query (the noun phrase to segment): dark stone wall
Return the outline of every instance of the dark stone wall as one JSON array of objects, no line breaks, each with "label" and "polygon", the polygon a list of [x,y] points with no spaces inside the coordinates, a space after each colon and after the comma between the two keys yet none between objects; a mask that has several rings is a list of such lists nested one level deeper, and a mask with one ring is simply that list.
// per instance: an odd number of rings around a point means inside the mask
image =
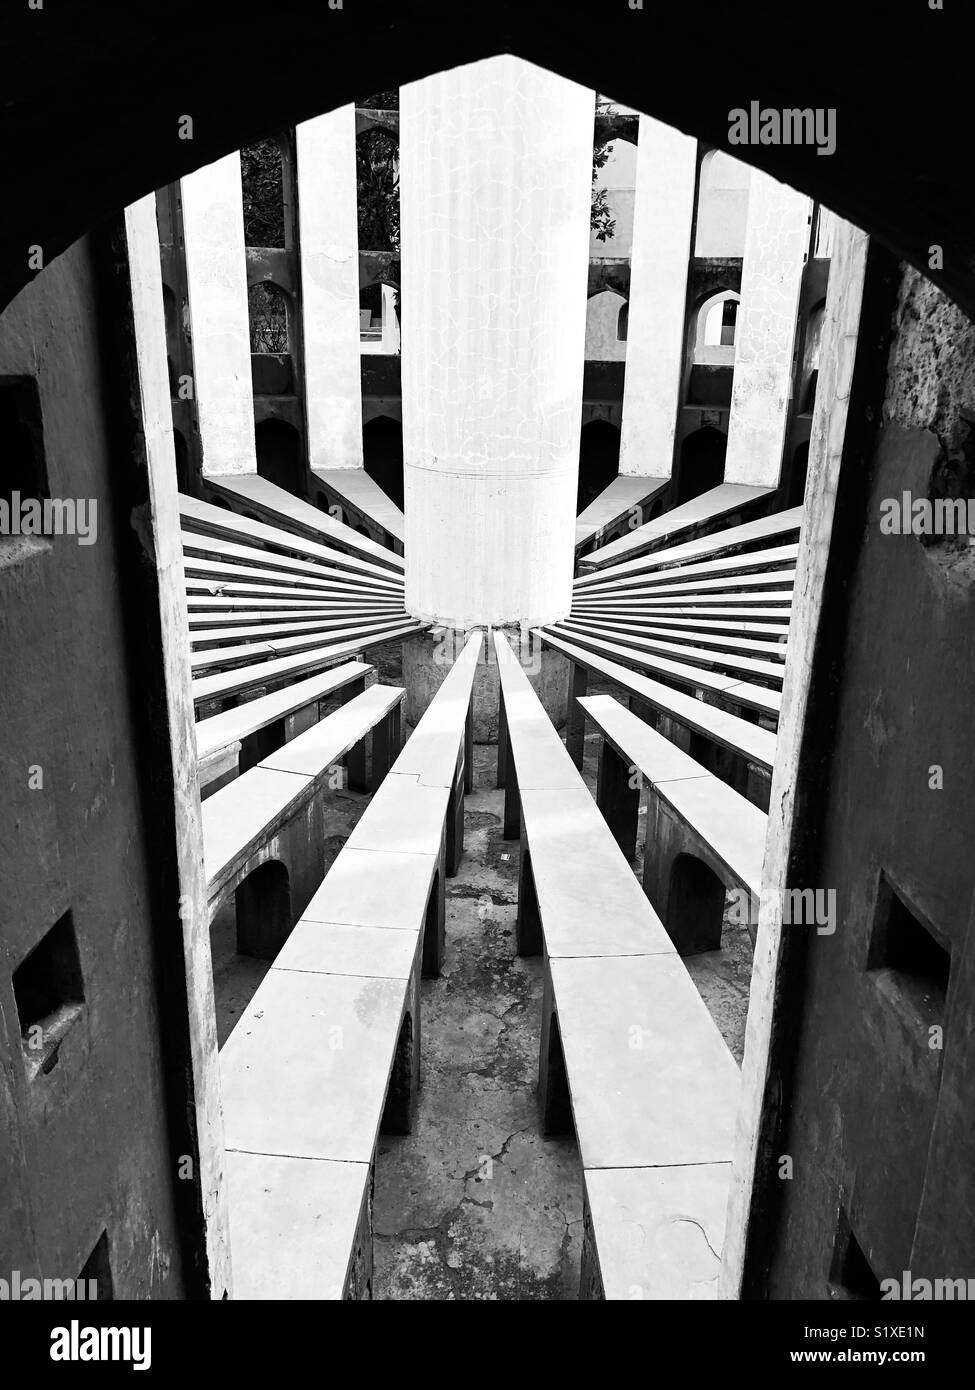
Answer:
[{"label": "dark stone wall", "polygon": [[[99,358],[100,293],[88,239],[80,241],[8,307],[0,323],[0,376],[27,375],[36,379],[50,496],[97,500],[97,540],[81,546],[71,534],[26,541],[0,536],[0,764],[3,770],[0,833],[0,1137],[0,1276],[77,1278],[104,1233],[115,1298],[179,1297],[185,1293],[174,1199],[177,1159],[168,1129],[160,1008],[159,960],[152,932],[152,879],[165,880],[168,851],[156,857],[148,842],[140,784],[140,717],[133,707],[133,654],[126,635],[124,559],[113,514],[120,462],[109,422],[125,411]],[[38,966],[42,1014],[64,990],[65,941],[73,930],[81,979],[67,982],[73,1009],[48,1071],[33,1072],[23,1043],[13,975],[56,923],[61,923],[61,958]],[[39,768],[42,784],[30,789],[31,770]]]},{"label": "dark stone wall", "polygon": [[[967,543],[880,533],[880,502],[908,490],[920,498],[964,486],[975,399],[975,327],[915,270],[901,275],[882,417],[863,490],[862,536],[847,595],[848,623],[836,696],[835,739],[820,765],[826,802],[815,810],[821,842],[817,886],[837,891],[836,934],[810,937],[790,1124],[783,1142],[794,1163],[794,1177],[781,1183],[782,1212],[766,1292],[773,1298],[848,1298],[870,1287],[870,1277],[843,1260],[853,1238],[875,1280],[975,1276],[975,1187],[969,1155],[975,1150],[975,1115],[970,1102],[975,1078],[975,953],[971,939],[975,863],[970,830],[975,821],[975,747],[971,735],[971,691],[975,682],[975,569]],[[889,931],[893,892],[903,905]],[[856,537],[857,520],[845,516],[841,525]]]}]

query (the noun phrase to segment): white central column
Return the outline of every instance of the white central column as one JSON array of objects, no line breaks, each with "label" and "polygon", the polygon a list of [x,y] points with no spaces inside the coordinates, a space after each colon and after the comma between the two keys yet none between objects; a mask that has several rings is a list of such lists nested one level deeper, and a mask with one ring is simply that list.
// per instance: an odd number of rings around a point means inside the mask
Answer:
[{"label": "white central column", "polygon": [[566,615],[570,606],[584,355],[594,93],[513,57],[503,55],[409,85],[401,90],[402,355],[406,576],[406,607],[423,618],[459,628],[482,624],[547,623]]}]

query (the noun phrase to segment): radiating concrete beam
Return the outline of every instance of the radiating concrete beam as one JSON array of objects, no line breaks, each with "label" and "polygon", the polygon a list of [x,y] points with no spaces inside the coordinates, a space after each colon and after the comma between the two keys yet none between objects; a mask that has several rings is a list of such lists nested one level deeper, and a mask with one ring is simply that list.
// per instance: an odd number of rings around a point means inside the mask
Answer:
[{"label": "radiating concrete beam", "polygon": [[257,472],[240,159],[236,152],[194,172],[181,181],[182,214],[194,360],[194,388],[198,405],[204,476]]},{"label": "radiating concrete beam", "polygon": [[811,199],[753,169],[752,173],[736,342],[734,377],[724,481],[774,487],[779,483],[792,383],[794,346],[801,279],[809,244]]},{"label": "radiating concrete beam", "polygon": [[694,205],[696,141],[643,114],[640,122],[619,471],[623,476],[671,477],[683,360],[687,276]]},{"label": "radiating concrete beam", "polygon": [[360,352],[355,106],[348,105],[296,126],[299,195],[299,234],[309,466],[313,469],[361,468],[363,464]]}]

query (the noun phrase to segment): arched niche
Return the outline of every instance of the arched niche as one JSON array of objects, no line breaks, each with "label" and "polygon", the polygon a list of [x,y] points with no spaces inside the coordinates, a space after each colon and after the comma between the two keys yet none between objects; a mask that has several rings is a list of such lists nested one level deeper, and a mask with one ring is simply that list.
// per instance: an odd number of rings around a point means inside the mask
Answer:
[{"label": "arched niche", "polygon": [[621,340],[619,330],[620,317],[629,302],[617,292],[607,289],[591,296],[587,302],[585,358],[590,361],[620,361],[625,359],[626,348],[625,337]]},{"label": "arched niche", "polygon": [[398,507],[402,508],[404,500],[403,465],[403,439],[401,422],[387,415],[379,415],[369,420],[363,427],[363,454],[365,471],[383,490]]},{"label": "arched niche", "polygon": [[722,151],[712,150],[705,155],[700,170],[694,255],[705,258],[741,258],[744,253],[750,174],[749,167]]},{"label": "arched niche", "polygon": [[266,419],[255,426],[255,442],[258,475],[297,496],[304,496],[304,471],[301,458],[301,443],[299,433],[290,422],[279,419]]}]

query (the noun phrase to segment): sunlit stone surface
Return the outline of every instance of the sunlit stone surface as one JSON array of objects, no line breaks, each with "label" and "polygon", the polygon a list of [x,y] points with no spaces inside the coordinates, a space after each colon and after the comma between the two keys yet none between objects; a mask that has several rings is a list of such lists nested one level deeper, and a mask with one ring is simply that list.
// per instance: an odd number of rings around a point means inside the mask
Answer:
[{"label": "sunlit stone surface", "polygon": [[457,628],[479,623],[549,622],[567,614],[570,604],[584,354],[594,93],[507,55],[412,84],[401,90],[401,166],[403,397],[407,609]]},{"label": "sunlit stone surface", "polygon": [[670,476],[682,375],[687,272],[695,189],[696,141],[647,116],[640,115],[637,172],[620,454],[620,474],[662,477]]},{"label": "sunlit stone surface", "polygon": [[792,378],[792,361],[800,287],[809,238],[810,199],[756,170],[752,170],[736,344],[734,378],[724,481],[775,487],[779,481]]},{"label": "sunlit stone surface", "polygon": [[295,127],[300,198],[298,204],[309,465],[313,470],[363,466],[359,338],[359,299],[355,120],[354,106],[348,105]]},{"label": "sunlit stone surface", "polygon": [[188,290],[193,337],[194,388],[198,404],[204,474],[256,473],[256,461],[240,160],[236,152],[189,175],[181,181],[182,210]]}]

